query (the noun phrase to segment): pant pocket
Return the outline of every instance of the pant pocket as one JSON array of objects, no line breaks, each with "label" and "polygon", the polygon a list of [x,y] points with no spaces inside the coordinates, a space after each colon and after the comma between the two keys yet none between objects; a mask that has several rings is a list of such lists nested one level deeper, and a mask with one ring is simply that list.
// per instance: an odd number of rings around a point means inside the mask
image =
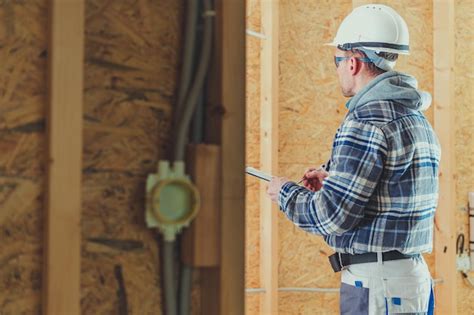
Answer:
[{"label": "pant pocket", "polygon": [[360,287],[353,286],[345,283],[341,283],[340,296],[340,311],[341,315],[368,315],[368,306],[369,290],[368,288]]},{"label": "pant pocket", "polygon": [[369,301],[369,280],[367,277],[363,277],[352,274],[349,270],[343,270],[341,276],[340,301],[340,311],[341,315],[368,315]]},{"label": "pant pocket", "polygon": [[383,280],[384,288],[384,292],[388,314],[420,313],[424,313],[428,312],[431,288],[431,278],[422,278],[404,277],[402,278],[388,278]]}]

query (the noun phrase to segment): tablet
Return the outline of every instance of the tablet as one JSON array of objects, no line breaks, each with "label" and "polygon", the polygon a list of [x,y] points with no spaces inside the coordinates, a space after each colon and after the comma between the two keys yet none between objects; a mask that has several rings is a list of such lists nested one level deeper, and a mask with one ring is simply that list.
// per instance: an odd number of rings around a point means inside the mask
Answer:
[{"label": "tablet", "polygon": [[250,175],[254,176],[260,179],[267,181],[271,181],[272,177],[272,176],[259,170],[252,167],[246,167],[245,172]]}]

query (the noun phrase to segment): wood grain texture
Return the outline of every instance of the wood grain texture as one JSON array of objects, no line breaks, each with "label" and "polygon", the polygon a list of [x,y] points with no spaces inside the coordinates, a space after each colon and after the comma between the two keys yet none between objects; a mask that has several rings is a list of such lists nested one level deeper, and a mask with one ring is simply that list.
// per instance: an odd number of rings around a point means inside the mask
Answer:
[{"label": "wood grain texture", "polygon": [[[340,22],[352,9],[352,1],[291,1],[281,1],[280,10],[280,98],[279,131],[280,135],[279,156],[279,175],[298,181],[308,167],[321,165],[329,158],[334,134],[346,112],[344,105],[346,101],[340,92],[336,74],[332,60],[333,49],[322,44],[332,41]],[[332,272],[326,257],[333,252],[320,237],[307,233],[299,229],[280,212],[279,229],[279,287],[311,287],[330,288],[339,287],[339,275]],[[334,314],[338,312],[338,294],[290,292],[280,292],[279,310],[280,314]]]},{"label": "wood grain texture", "polygon": [[454,3],[446,1],[434,1],[433,21],[434,41],[434,51],[433,60],[435,65],[434,78],[434,126],[440,142],[442,153],[442,158],[440,162],[439,201],[436,213],[436,224],[434,241],[435,263],[435,277],[443,280],[442,284],[435,290],[436,298],[438,302],[437,311],[443,314],[453,314],[457,313],[456,284],[456,278],[458,274],[456,270],[456,234],[455,217],[453,213],[456,195],[455,186],[455,131],[453,127],[455,122],[454,87],[454,54],[455,50],[454,33]]},{"label": "wood grain texture", "polygon": [[[184,11],[184,2],[168,0],[151,1],[143,0],[103,1],[99,0],[86,0],[85,80],[84,97],[84,140],[83,157],[84,169],[82,225],[81,305],[83,314],[138,314],[162,314],[160,246],[158,232],[146,228],[144,217],[145,184],[147,174],[155,172],[158,160],[167,158],[167,149],[173,140],[170,123],[178,80]],[[196,315],[196,303],[199,299],[198,287],[194,284],[193,295],[193,311]],[[120,269],[123,281],[118,281],[116,269]]]},{"label": "wood grain texture", "polygon": [[222,151],[222,183],[221,244],[220,292],[220,310],[219,314],[240,315],[244,313],[244,268],[245,262],[244,258],[245,244],[245,182],[244,177],[245,155],[245,22],[245,1],[221,1],[219,7],[222,13],[221,19],[217,24],[221,26],[222,54],[222,86],[222,103],[225,113],[222,119],[221,147]]},{"label": "wood grain texture", "polygon": [[[263,39],[260,61],[260,95],[260,153],[261,169],[270,174],[278,174],[278,153],[279,137],[278,130],[279,124],[278,120],[279,100],[279,12],[280,2],[276,1],[261,1],[261,11],[262,31],[267,39]],[[265,291],[261,299],[261,310],[262,314],[278,315],[278,309],[278,207],[267,197],[267,183],[260,181],[260,214],[261,250],[260,254],[261,260],[261,282]]]},{"label": "wood grain texture", "polygon": [[[247,35],[246,38],[246,161],[246,165],[261,169],[260,158],[260,80],[261,76],[260,71],[261,39]],[[260,185],[258,180],[250,176],[246,176],[245,206],[246,208],[245,223],[246,231],[245,240],[246,244],[245,249],[245,288],[260,288],[260,272],[261,268],[260,249]],[[259,0],[248,0],[246,3],[246,28],[257,32],[261,32],[261,8]],[[246,293],[246,314],[258,314],[260,307],[260,299],[254,294]]]},{"label": "wood grain texture", "polygon": [[[473,1],[467,0],[457,0],[454,5],[455,22],[454,27],[455,52],[454,69],[454,88],[455,152],[455,176],[456,194],[455,198],[456,206],[454,211],[456,214],[456,233],[464,233],[466,237],[470,234],[468,226],[469,220],[466,209],[468,201],[468,192],[474,191],[474,174],[473,170],[474,160],[474,129],[472,128],[474,120],[474,112],[471,107],[474,102],[474,78],[471,73],[474,73],[473,57],[474,53],[474,18]],[[463,277],[458,273],[456,281],[457,291],[457,310],[458,314],[474,314],[474,298],[472,287],[468,285]],[[474,272],[470,272],[469,276],[474,278]]]},{"label": "wood grain texture", "polygon": [[43,257],[42,253],[43,243],[43,219],[46,178],[46,163],[47,141],[45,126],[47,107],[47,27],[47,1],[41,0],[33,1],[0,1],[0,97],[1,101],[0,112],[0,233],[2,241],[0,245],[0,313],[5,314],[39,314],[41,306],[41,292]]},{"label": "wood grain texture", "polygon": [[45,260],[43,278],[43,314],[67,314],[76,315],[80,314],[80,272],[81,214],[82,158],[83,73],[84,45],[84,0],[70,1],[52,0],[50,4],[50,51],[49,95],[48,136],[49,140],[48,161],[48,191],[46,207]]},{"label": "wood grain texture", "polygon": [[199,191],[200,199],[200,207],[197,215],[189,227],[182,232],[181,243],[181,258],[184,263],[195,268],[210,267],[218,267],[220,259],[220,242],[219,238],[220,226],[220,195],[218,192],[221,186],[220,163],[220,156],[221,154],[219,146],[206,144],[193,144],[188,146],[187,155],[187,163],[188,173]]}]

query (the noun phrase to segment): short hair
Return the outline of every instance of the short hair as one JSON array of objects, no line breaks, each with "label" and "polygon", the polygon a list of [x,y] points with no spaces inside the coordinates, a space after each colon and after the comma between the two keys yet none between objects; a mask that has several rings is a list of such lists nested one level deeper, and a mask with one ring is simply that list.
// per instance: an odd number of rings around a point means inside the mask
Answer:
[{"label": "short hair", "polygon": [[[370,73],[376,76],[386,72],[388,71],[378,67],[372,62],[367,62],[367,68]],[[398,58],[398,54],[396,53],[382,52],[375,52],[376,55],[389,61],[396,61]],[[364,52],[364,51],[356,49],[352,49],[351,52],[354,53],[359,53],[365,58],[367,58],[367,56]]]}]

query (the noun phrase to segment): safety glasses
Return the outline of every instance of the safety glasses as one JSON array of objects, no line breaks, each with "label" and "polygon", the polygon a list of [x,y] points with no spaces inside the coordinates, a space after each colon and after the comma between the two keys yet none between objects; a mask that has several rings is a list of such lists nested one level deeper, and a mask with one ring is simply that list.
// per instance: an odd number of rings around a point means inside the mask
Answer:
[{"label": "safety glasses", "polygon": [[[353,57],[353,55],[351,56],[334,56],[334,62],[337,69],[341,61],[349,59]],[[362,62],[370,62],[372,61],[368,58],[355,57],[355,59],[357,59]]]}]

